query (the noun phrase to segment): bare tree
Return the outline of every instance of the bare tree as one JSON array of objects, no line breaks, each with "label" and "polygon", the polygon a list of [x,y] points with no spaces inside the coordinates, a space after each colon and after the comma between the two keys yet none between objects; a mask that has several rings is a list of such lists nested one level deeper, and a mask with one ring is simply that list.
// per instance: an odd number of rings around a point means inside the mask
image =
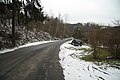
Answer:
[{"label": "bare tree", "polygon": [[115,26],[119,26],[120,28],[120,19],[118,19],[120,18],[116,19],[113,21],[112,22]]},{"label": "bare tree", "polygon": [[92,30],[88,32],[86,36],[88,40],[88,43],[90,43],[92,48],[93,48],[93,55],[94,59],[97,59],[98,58],[98,54],[96,50],[99,43],[99,30],[97,29],[92,29]]}]

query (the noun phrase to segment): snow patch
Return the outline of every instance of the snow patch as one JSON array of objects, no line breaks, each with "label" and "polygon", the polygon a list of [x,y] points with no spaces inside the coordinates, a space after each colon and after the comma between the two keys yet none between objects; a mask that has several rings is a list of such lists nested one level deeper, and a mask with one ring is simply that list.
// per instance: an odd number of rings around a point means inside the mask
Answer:
[{"label": "snow patch", "polygon": [[70,41],[68,42],[67,42],[61,45],[60,49],[61,51],[59,53],[60,61],[59,61],[61,65],[62,69],[63,67],[63,72],[65,80],[120,80],[120,70],[112,67],[109,66],[109,64],[107,68],[106,65],[101,65],[99,66],[92,62],[87,62],[83,60],[80,60],[80,57],[84,55],[85,55],[84,49],[83,51],[82,48],[87,48],[87,49],[91,47],[85,45],[76,47],[70,44],[71,41]]},{"label": "snow patch", "polygon": [[[7,49],[0,51],[0,54],[8,52],[13,51],[17,49],[26,47],[33,46],[46,43],[55,42],[55,40],[53,41],[43,41],[30,43],[17,47],[16,47],[12,49]],[[56,41],[57,41],[57,40],[56,39]]]}]

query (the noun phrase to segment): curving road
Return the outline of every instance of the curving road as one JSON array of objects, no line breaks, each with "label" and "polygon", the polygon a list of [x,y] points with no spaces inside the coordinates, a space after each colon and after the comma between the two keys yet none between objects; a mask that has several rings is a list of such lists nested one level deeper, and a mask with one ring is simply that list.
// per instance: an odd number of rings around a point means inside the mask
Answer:
[{"label": "curving road", "polygon": [[59,58],[58,56],[60,45],[65,42],[71,39],[66,39],[68,40],[63,40],[55,42],[48,43],[42,44],[35,46],[28,47],[24,48],[18,49],[14,51],[3,54],[0,54],[0,80],[64,80],[64,78],[63,74],[62,69],[59,63]]}]

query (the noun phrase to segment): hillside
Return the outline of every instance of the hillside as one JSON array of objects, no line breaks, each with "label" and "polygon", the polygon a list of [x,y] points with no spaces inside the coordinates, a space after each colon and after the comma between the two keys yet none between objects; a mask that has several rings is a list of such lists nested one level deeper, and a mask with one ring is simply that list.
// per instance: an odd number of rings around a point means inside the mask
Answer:
[{"label": "hillside", "polygon": [[[41,30],[38,30],[35,28],[31,30],[26,30],[25,27],[16,26],[16,46],[19,46],[27,43],[34,42],[38,41],[51,40],[52,38],[50,34]],[[12,47],[11,38],[11,27],[9,26],[2,26],[1,24],[0,33],[0,49],[8,48]]]}]

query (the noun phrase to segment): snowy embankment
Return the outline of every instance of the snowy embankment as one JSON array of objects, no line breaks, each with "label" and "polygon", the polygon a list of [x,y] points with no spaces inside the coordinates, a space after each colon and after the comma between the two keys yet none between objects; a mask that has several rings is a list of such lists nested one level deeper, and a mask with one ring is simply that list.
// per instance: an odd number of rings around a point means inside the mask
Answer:
[{"label": "snowy embankment", "polygon": [[57,41],[55,40],[53,41],[43,41],[30,43],[17,47],[16,47],[12,49],[8,49],[2,50],[1,49],[0,54],[12,51],[14,51],[14,50],[26,47],[33,46],[46,43],[53,42]]},{"label": "snowy embankment", "polygon": [[116,68],[111,67],[108,65],[103,64],[101,65],[96,65],[96,64],[92,62],[88,62],[80,59],[80,57],[84,56],[85,55],[89,53],[85,52],[83,48],[87,48],[85,49],[91,48],[89,47],[84,45],[80,47],[81,46],[77,47],[76,47],[70,44],[71,41],[70,41],[68,42],[67,42],[61,45],[60,49],[61,51],[59,53],[60,61],[59,61],[61,65],[62,69],[63,67],[63,72],[65,80],[120,80],[120,70]]}]

